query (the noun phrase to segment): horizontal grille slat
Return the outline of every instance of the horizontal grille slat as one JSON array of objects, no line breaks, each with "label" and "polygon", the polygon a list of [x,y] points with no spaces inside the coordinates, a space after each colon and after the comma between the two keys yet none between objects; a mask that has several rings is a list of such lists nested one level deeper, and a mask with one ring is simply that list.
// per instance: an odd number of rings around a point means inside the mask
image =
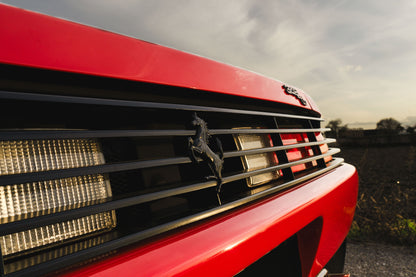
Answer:
[{"label": "horizontal grille slat", "polygon": [[0,176],[0,184],[4,186],[19,183],[26,183],[38,181],[43,181],[66,178],[75,176],[108,173],[131,170],[165,166],[192,163],[189,157],[179,157],[178,158],[162,159],[158,160],[140,161],[121,163],[100,165],[74,168],[57,170],[43,171],[38,172],[8,175]]},{"label": "horizontal grille slat", "polygon": [[93,131],[65,130],[53,130],[49,131],[4,131],[0,133],[0,140],[24,140],[47,139],[61,139],[84,138],[106,138],[129,137],[152,137],[175,136],[191,136],[195,134],[195,131],[189,130],[106,130]]},{"label": "horizontal grille slat", "polygon": [[257,149],[244,150],[229,152],[225,152],[224,154],[224,158],[239,157],[239,156],[248,155],[259,154],[278,151],[287,150],[296,148],[300,148],[324,144],[328,144],[336,142],[336,140],[334,139],[324,139],[326,140],[316,142],[300,143],[293,144],[282,146],[268,147]]},{"label": "horizontal grille slat", "polygon": [[[85,138],[106,138],[129,137],[153,137],[176,136],[191,136],[195,134],[195,131],[191,130],[107,130],[103,131],[101,130],[97,131],[77,130],[41,130],[43,131],[35,130],[30,131],[2,131],[0,134],[0,140],[25,140],[48,139],[62,139]],[[214,129],[210,130],[210,135],[241,134],[285,134],[294,133],[317,132],[325,132],[331,130],[328,128],[318,128],[316,129],[231,129],[233,130],[223,129],[216,130]]]},{"label": "horizontal grille slat", "polygon": [[214,129],[210,130],[210,134],[213,135],[236,134],[294,134],[298,133],[317,132],[323,132],[330,131],[330,129],[328,128],[318,128],[316,129],[234,129],[228,130],[230,129],[216,130]]},{"label": "horizontal grille slat", "polygon": [[0,99],[10,99],[49,102],[51,102],[81,104],[114,106],[151,109],[158,109],[179,110],[197,112],[210,112],[251,115],[264,116],[268,116],[288,118],[310,120],[319,121],[323,121],[323,118],[296,115],[277,113],[266,112],[247,110],[240,110],[225,108],[208,107],[202,106],[188,105],[164,103],[145,102],[137,101],[119,100],[95,98],[64,96],[53,95],[35,94],[15,92],[5,91],[0,91]]},{"label": "horizontal grille slat", "polygon": [[278,165],[261,169],[251,171],[231,176],[224,177],[223,180],[223,184],[224,184],[249,177],[263,173],[289,168],[296,165],[303,164],[309,162],[315,161],[319,159],[333,155],[340,152],[340,149],[334,148],[330,149],[327,153],[320,155],[314,156],[310,158],[307,158],[301,159],[297,161],[286,163],[282,165]]},{"label": "horizontal grille slat", "polygon": [[27,226],[36,227],[52,224],[61,221],[71,220],[72,219],[81,217],[86,215],[98,213],[140,204],[168,197],[204,189],[216,186],[216,181],[208,181],[204,182],[173,189],[172,189],[126,198],[105,203],[97,204],[90,206],[62,212],[28,219],[23,221],[19,221],[3,224],[0,230],[0,236],[21,231],[27,229]]}]

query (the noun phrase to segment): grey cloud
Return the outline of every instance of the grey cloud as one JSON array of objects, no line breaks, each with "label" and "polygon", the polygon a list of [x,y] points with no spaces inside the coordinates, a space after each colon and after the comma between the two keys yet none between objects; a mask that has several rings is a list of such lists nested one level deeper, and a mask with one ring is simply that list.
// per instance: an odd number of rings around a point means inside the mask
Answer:
[{"label": "grey cloud", "polygon": [[[15,0],[3,2],[73,20],[186,51],[245,68],[270,76],[304,89],[314,98],[327,118],[341,117],[345,123],[359,121],[376,121],[382,117],[391,116],[399,118],[414,115],[413,104],[416,100],[413,89],[416,85],[416,26],[416,5],[410,1],[400,0],[394,2],[383,0],[360,1],[356,0],[323,1],[297,0],[256,0],[204,1],[200,0],[152,1],[124,0],[120,1],[76,0],[57,1],[53,0]],[[396,97],[398,89],[403,97]]]}]

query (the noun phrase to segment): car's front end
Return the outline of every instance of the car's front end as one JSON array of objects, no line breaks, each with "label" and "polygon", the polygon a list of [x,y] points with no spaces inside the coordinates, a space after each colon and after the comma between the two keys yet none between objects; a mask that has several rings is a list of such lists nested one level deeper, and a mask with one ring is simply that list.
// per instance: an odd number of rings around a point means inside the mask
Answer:
[{"label": "car's front end", "polygon": [[354,168],[335,156],[340,149],[327,147],[336,140],[324,137],[320,113],[310,97],[300,90],[257,74],[171,49],[48,16],[0,4],[0,100],[0,212],[0,239],[3,276],[58,274],[70,276],[231,276],[274,271],[291,276],[316,276],[328,263],[344,242],[354,215],[359,180]]}]

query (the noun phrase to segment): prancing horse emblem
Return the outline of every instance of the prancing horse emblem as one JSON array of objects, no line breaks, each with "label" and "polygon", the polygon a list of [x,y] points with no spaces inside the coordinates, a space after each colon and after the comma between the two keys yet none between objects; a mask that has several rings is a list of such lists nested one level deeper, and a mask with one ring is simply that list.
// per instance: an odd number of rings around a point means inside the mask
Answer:
[{"label": "prancing horse emblem", "polygon": [[306,106],[307,104],[306,100],[305,100],[297,90],[289,86],[283,85],[282,86],[286,94],[291,95],[298,99],[302,105]]},{"label": "prancing horse emblem", "polygon": [[211,170],[214,175],[207,178],[212,178],[216,179],[217,183],[216,189],[219,202],[221,204],[219,196],[221,189],[222,184],[222,180],[223,156],[223,152],[222,145],[219,139],[217,137],[216,140],[217,146],[220,152],[221,153],[217,154],[209,147],[209,136],[207,125],[205,121],[200,118],[194,112],[192,124],[196,129],[196,133],[193,138],[189,137],[188,140],[188,149],[191,160],[195,163],[199,162],[197,158],[200,158],[207,163]]}]

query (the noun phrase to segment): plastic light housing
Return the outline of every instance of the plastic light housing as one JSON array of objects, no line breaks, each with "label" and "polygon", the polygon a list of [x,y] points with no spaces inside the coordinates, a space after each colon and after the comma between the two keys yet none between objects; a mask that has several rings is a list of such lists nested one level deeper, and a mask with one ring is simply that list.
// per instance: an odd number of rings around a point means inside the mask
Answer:
[{"label": "plastic light housing", "polygon": [[[287,156],[289,162],[293,162],[301,159],[311,157],[315,155],[311,147],[304,147],[300,148],[293,148],[286,151]],[[281,134],[283,145],[287,146],[288,145],[293,145],[301,143],[305,143],[309,142],[309,140],[306,133],[300,133],[296,134]],[[313,161],[309,163],[296,165],[291,167],[293,173],[301,172],[309,168],[317,166],[317,161]],[[329,149],[327,144],[318,145],[322,154],[326,153]],[[318,141],[322,141],[324,139],[321,133],[316,133],[315,135]],[[328,162],[332,160],[332,156],[328,156],[324,158],[324,162]]]},{"label": "plastic light housing", "polygon": [[[60,179],[0,186],[0,223],[2,224],[87,206],[106,201],[112,194],[111,188],[108,176],[101,174],[94,174]],[[7,175],[82,167],[104,164],[105,160],[98,141],[94,139],[59,139],[53,140],[0,141],[0,175]],[[46,226],[26,230],[21,232],[0,236],[0,243],[2,254],[6,256],[17,254],[24,251],[36,249],[82,236],[111,229],[116,225],[115,211],[108,211]]]},{"label": "plastic light housing", "polygon": [[[242,150],[259,149],[273,146],[270,136],[267,134],[238,134],[234,136],[238,150]],[[257,154],[249,155],[245,155],[241,157],[245,170],[248,172],[273,166],[278,164],[278,160],[276,154],[273,152],[266,153]],[[280,177],[282,175],[277,171],[273,171],[271,172],[263,173],[252,176],[247,179],[247,183],[249,187],[254,187],[271,181]]]}]

